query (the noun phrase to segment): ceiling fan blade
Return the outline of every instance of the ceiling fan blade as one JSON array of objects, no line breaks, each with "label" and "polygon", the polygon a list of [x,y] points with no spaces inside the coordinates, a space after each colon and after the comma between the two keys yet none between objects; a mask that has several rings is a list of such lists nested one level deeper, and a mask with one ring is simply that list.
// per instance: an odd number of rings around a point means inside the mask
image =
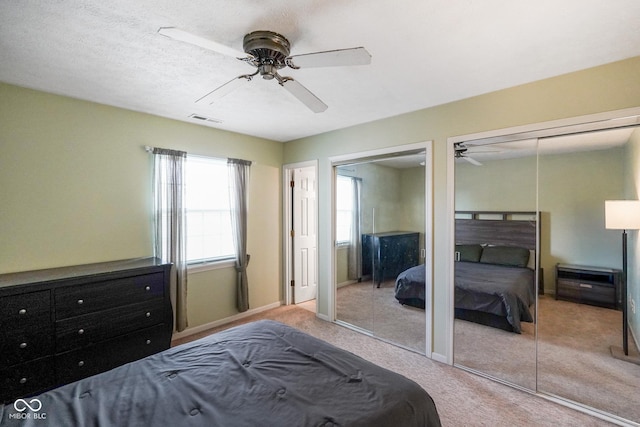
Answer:
[{"label": "ceiling fan blade", "polygon": [[482,166],[482,163],[472,158],[466,156],[462,156],[463,159],[472,164],[476,166]]},{"label": "ceiling fan blade", "polygon": [[283,78],[280,84],[288,91],[304,104],[311,110],[316,113],[323,112],[329,107],[325,104],[311,92],[297,81],[290,78]]},{"label": "ceiling fan blade", "polygon": [[326,51],[290,56],[287,60],[287,64],[292,68],[324,67],[335,66],[367,65],[371,63],[371,56],[367,50],[363,47]]},{"label": "ceiling fan blade", "polygon": [[197,36],[174,27],[160,27],[158,33],[169,38],[191,44],[229,56],[240,58],[247,57],[247,54],[222,44]]},{"label": "ceiling fan blade", "polygon": [[197,104],[210,105],[216,101],[222,98],[235,90],[241,86],[246,82],[250,81],[252,76],[250,75],[244,75],[237,77],[213,90],[196,101]]}]

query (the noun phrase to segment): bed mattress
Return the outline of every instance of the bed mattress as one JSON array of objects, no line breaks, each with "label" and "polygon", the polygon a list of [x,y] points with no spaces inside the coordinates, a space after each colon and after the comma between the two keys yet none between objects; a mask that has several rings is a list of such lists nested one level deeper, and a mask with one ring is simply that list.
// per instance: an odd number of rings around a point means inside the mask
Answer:
[{"label": "bed mattress", "polygon": [[[0,408],[0,424],[10,426],[248,426],[439,426],[440,422],[434,402],[427,392],[413,381],[293,328],[277,322],[265,320],[236,327],[165,351],[109,371]],[[24,402],[39,407],[38,411],[25,407]]]}]

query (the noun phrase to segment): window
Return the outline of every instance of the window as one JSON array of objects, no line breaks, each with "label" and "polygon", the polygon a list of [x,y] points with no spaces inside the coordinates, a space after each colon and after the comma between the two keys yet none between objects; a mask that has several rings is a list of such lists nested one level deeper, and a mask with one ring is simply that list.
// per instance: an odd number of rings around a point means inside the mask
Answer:
[{"label": "window", "polygon": [[338,244],[348,244],[351,240],[351,232],[353,217],[353,198],[354,200],[353,178],[337,175],[336,192],[336,239]]},{"label": "window", "polygon": [[229,180],[226,160],[215,159],[195,156],[187,156],[186,173],[186,205],[187,217],[186,250],[188,263],[196,263],[233,258],[234,252],[229,200]]}]

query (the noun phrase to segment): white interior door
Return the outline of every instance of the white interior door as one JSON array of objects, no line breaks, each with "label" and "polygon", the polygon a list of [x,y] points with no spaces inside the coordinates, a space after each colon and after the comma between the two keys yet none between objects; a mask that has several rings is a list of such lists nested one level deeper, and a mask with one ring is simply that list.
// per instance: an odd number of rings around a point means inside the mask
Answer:
[{"label": "white interior door", "polygon": [[292,189],[293,197],[293,228],[292,232],[293,240],[293,267],[294,289],[293,302],[296,304],[316,298],[317,286],[317,254],[316,217],[317,213],[316,202],[316,196],[315,167],[297,168],[293,172],[293,185]]}]

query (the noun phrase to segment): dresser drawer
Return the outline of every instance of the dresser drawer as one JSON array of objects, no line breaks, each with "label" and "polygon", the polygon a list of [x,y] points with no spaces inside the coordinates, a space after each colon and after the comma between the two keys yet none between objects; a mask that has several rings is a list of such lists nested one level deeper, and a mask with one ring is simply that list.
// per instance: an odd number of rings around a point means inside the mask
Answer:
[{"label": "dresser drawer", "polygon": [[27,327],[43,322],[51,322],[51,309],[50,290],[9,296],[0,298],[0,327],[3,331],[16,328]]},{"label": "dresser drawer", "polygon": [[40,392],[55,386],[54,369],[54,361],[53,357],[47,357],[30,362],[14,366],[8,369],[0,370],[0,401],[5,402],[11,402],[18,398],[26,396]]},{"label": "dresser drawer", "polygon": [[166,308],[161,301],[152,301],[136,304],[132,304],[98,312],[70,318],[56,322],[56,353],[62,352],[122,335],[160,323],[166,322],[171,319],[165,319]]},{"label": "dresser drawer", "polygon": [[80,349],[57,355],[55,360],[56,370],[56,379],[59,384],[64,384],[109,370],[123,364],[152,355],[169,347],[171,338],[171,332],[167,325],[162,324]]},{"label": "dresser drawer", "polygon": [[4,368],[15,364],[24,362],[44,356],[53,352],[53,329],[50,322],[30,327],[30,328],[11,330],[2,333],[5,335],[0,340],[0,368]]},{"label": "dresser drawer", "polygon": [[0,298],[0,330],[4,336],[0,340],[0,368],[42,357],[51,352],[53,348],[53,340],[52,336],[53,330],[50,305],[50,291],[41,291],[17,295],[8,296]]},{"label": "dresser drawer", "polygon": [[112,308],[137,302],[153,300],[162,300],[164,296],[164,274],[159,272],[154,274],[140,275],[117,280],[102,281],[84,285],[56,288],[54,295],[56,311],[56,319],[58,320],[93,312]]}]

